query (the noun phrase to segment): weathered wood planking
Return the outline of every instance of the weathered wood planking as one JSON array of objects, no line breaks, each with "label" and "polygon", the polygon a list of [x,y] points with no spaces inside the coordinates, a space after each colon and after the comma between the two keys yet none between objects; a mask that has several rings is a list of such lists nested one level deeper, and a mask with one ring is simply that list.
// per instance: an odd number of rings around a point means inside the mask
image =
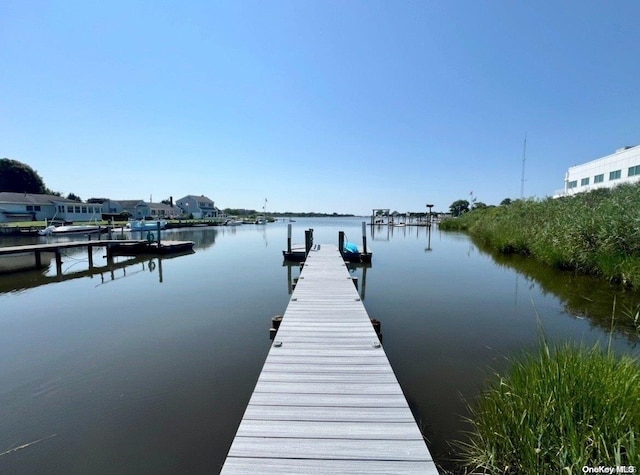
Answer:
[{"label": "weathered wood planking", "polygon": [[222,469],[222,474],[322,473],[413,474],[438,474],[437,470],[383,349],[336,246],[322,244],[315,247],[309,254],[259,378]]}]

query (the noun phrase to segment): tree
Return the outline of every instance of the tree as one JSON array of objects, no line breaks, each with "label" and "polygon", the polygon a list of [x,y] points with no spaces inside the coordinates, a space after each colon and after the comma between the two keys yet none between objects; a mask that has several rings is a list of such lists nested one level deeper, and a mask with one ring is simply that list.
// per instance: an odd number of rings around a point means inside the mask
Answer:
[{"label": "tree", "polygon": [[0,191],[8,192],[29,193],[48,193],[51,191],[46,188],[42,179],[37,172],[27,165],[19,161],[6,158],[0,159]]},{"label": "tree", "polygon": [[500,205],[502,206],[506,206],[511,204],[512,202],[513,201],[509,198],[505,198],[505,199],[501,201]]},{"label": "tree", "polygon": [[69,193],[67,197],[67,199],[72,200],[77,202],[81,202],[82,201],[81,198],[73,193]]},{"label": "tree", "polygon": [[469,201],[465,200],[457,200],[450,205],[450,211],[452,215],[452,216],[456,217],[461,215],[469,211]]},{"label": "tree", "polygon": [[473,209],[480,209],[485,208],[488,206],[483,202],[477,202],[473,204]]}]

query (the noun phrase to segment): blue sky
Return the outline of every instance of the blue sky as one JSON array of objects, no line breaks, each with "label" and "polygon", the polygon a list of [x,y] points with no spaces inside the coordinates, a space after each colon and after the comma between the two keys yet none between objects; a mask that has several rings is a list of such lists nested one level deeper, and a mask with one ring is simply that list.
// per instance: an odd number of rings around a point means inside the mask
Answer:
[{"label": "blue sky", "polygon": [[427,202],[444,211],[456,199],[473,197],[489,205],[520,196],[524,137],[527,141],[524,196],[543,198],[562,188],[566,168],[640,143],[640,1],[625,1],[355,1],[48,1],[2,0],[0,12],[0,156],[25,162],[39,172],[50,189],[81,196],[155,200],[194,194],[208,195],[218,206],[260,209],[268,197],[267,210],[369,213],[373,207],[404,211],[423,211]]}]

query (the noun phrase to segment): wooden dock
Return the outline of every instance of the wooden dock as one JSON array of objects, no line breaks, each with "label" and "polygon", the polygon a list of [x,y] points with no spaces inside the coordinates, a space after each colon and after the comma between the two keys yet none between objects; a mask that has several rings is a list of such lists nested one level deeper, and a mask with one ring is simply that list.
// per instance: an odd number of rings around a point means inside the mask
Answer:
[{"label": "wooden dock", "polygon": [[231,447],[222,470],[223,474],[323,473],[349,473],[438,474],[437,470],[404,396],[336,245],[315,245],[309,254]]},{"label": "wooden dock", "polygon": [[34,254],[34,268],[42,268],[42,253],[51,253],[55,255],[57,273],[62,274],[62,252],[67,249],[78,248],[86,248],[89,267],[93,267],[93,247],[106,247],[108,259],[114,255],[135,255],[146,254],[150,255],[184,253],[192,251],[194,243],[190,241],[155,241],[151,242],[144,240],[119,240],[100,239],[92,241],[75,241],[0,247],[0,257],[21,254]]}]

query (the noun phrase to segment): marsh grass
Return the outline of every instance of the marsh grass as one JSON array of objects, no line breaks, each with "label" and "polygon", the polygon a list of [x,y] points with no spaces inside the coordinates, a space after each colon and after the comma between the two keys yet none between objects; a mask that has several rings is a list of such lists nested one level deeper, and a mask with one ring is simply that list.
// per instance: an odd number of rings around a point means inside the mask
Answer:
[{"label": "marsh grass", "polygon": [[582,473],[582,466],[608,466],[633,465],[640,468],[640,366],[637,360],[627,356],[618,356],[597,346],[586,347],[567,344],[551,347],[542,336],[538,353],[523,355],[515,359],[506,376],[494,375],[486,390],[469,409],[471,429],[468,442],[460,444],[463,464],[470,473],[512,474]]},{"label": "marsh grass", "polygon": [[529,255],[551,266],[562,269],[572,269],[583,273],[600,275],[610,280],[632,286],[640,285],[640,184],[618,186],[613,189],[601,189],[557,199],[548,198],[541,201],[529,200],[516,200],[509,205],[473,210],[459,218],[442,221],[440,229],[467,231],[472,235],[500,252]]}]

